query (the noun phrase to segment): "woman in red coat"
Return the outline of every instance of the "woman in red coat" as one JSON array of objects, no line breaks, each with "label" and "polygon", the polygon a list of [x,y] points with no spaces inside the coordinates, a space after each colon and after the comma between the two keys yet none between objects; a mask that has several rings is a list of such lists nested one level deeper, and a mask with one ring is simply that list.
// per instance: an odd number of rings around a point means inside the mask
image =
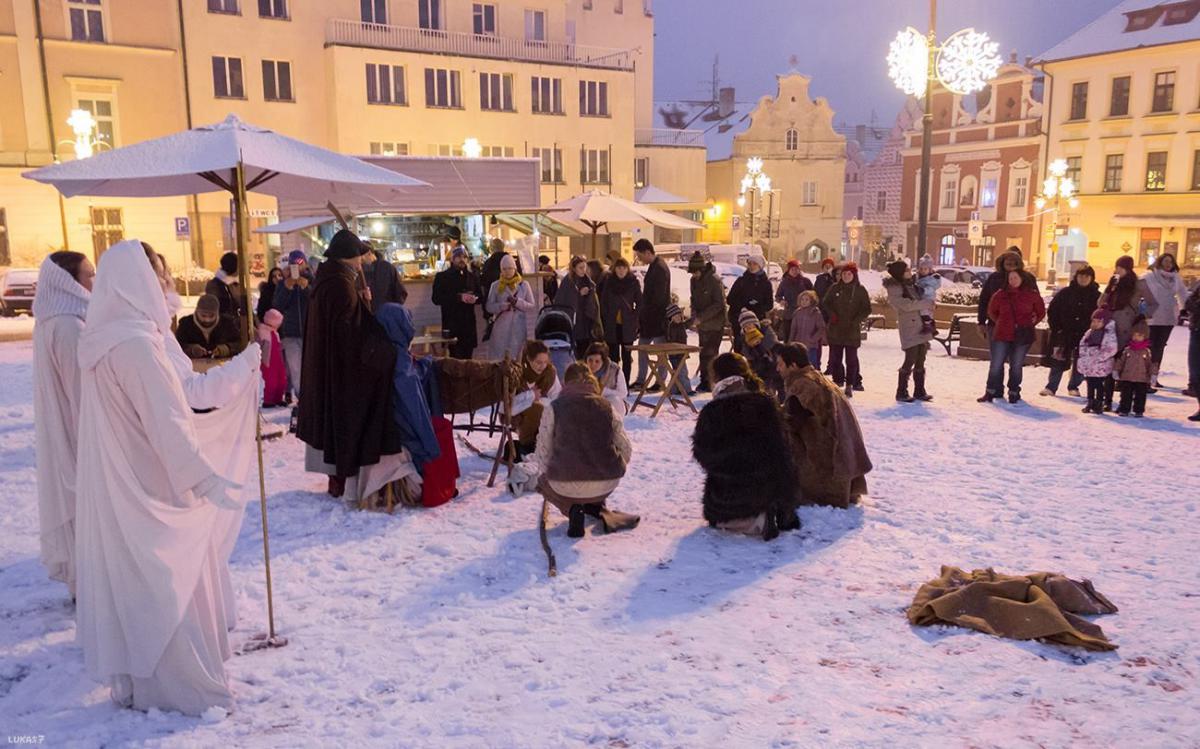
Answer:
[{"label": "woman in red coat", "polygon": [[1007,385],[1009,403],[1019,403],[1025,357],[1034,340],[1034,328],[1046,315],[1045,305],[1032,275],[1019,270],[1011,270],[1007,274],[1005,287],[990,298],[987,315],[993,324],[990,343],[990,364],[986,390],[979,402],[990,402],[1004,394],[1004,364],[1009,363],[1009,373]]}]

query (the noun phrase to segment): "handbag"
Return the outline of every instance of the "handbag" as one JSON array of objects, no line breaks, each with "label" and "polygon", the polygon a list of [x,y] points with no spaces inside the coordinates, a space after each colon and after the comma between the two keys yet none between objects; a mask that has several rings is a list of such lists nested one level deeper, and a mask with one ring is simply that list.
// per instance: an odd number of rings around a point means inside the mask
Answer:
[{"label": "handbag", "polygon": [[1010,306],[1012,310],[1014,319],[1014,342],[1023,345],[1033,345],[1035,338],[1035,330],[1034,326],[1025,326],[1016,324],[1017,314],[1015,303],[1010,296]]}]

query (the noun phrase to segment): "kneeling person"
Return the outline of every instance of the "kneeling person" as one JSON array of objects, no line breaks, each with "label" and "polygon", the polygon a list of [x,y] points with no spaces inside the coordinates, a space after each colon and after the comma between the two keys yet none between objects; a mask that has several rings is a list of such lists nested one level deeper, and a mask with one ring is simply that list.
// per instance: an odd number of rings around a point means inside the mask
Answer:
[{"label": "kneeling person", "polygon": [[216,296],[205,294],[199,298],[194,313],[180,319],[176,335],[177,339],[185,353],[191,358],[226,358],[241,352],[243,345],[237,319],[231,315],[222,315],[219,310],[219,302]]},{"label": "kneeling person", "polygon": [[599,518],[605,533],[635,528],[641,518],[608,509],[605,503],[609,495],[617,488],[632,454],[632,447],[622,427],[621,419],[602,396],[599,383],[584,363],[577,362],[567,368],[561,393],[543,412],[537,437],[536,458],[542,470],[537,490],[569,519],[568,536],[574,538],[584,536],[584,516]]}]

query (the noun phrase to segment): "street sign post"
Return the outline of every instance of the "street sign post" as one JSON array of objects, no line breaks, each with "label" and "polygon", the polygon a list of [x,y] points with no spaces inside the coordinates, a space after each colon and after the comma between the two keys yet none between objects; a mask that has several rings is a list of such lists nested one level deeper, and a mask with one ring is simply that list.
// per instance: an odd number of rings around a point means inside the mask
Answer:
[{"label": "street sign post", "polygon": [[177,240],[186,240],[190,239],[190,217],[178,217],[174,218],[175,232]]}]

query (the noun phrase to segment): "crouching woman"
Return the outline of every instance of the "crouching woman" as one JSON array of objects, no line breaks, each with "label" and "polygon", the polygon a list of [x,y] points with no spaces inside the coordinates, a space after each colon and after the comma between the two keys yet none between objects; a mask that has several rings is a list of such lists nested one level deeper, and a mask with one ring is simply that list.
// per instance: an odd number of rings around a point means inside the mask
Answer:
[{"label": "crouching woman", "polygon": [[780,531],[799,529],[800,522],[795,512],[798,498],[793,460],[786,438],[782,418],[775,400],[764,392],[763,383],[751,370],[747,360],[739,354],[725,353],[714,359],[711,377],[714,384],[714,398],[700,413],[693,436],[693,455],[706,474],[703,497],[703,516],[710,526],[748,535],[759,535],[768,541],[778,536]]},{"label": "crouching woman", "polygon": [[585,517],[593,517],[599,520],[605,534],[636,527],[641,517],[611,510],[606,505],[607,498],[618,486],[632,455],[632,447],[622,427],[622,421],[602,394],[600,384],[584,362],[577,362],[567,368],[561,393],[542,413],[536,444],[536,462],[542,468],[537,490],[568,518],[568,537],[583,537]]}]

